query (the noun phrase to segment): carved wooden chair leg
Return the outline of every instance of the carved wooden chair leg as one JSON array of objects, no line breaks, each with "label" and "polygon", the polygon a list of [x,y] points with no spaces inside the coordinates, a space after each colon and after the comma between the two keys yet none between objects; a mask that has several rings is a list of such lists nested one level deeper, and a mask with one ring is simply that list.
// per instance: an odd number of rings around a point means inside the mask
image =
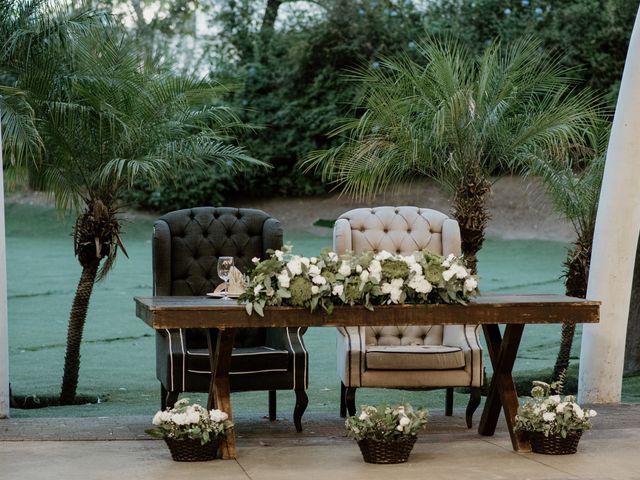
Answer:
[{"label": "carved wooden chair leg", "polygon": [[304,389],[295,389],[296,399],[296,404],[294,410],[294,421],[295,427],[297,432],[302,432],[302,427],[301,420],[304,413],[307,407],[308,403],[308,397]]},{"label": "carved wooden chair leg", "polygon": [[447,389],[446,387],[446,394],[445,415],[447,416],[452,416],[453,412],[453,394],[454,392],[452,387],[448,387]]},{"label": "carved wooden chair leg", "polygon": [[355,399],[356,387],[346,387],[345,394],[345,403],[347,411],[349,416],[354,416],[356,413]]},{"label": "carved wooden chair leg", "polygon": [[179,392],[173,391],[167,391],[165,387],[161,383],[161,410],[164,411],[168,407],[172,408],[177,401],[178,400]]},{"label": "carved wooden chair leg", "polygon": [[276,391],[271,389],[268,393],[269,413],[269,419],[270,421],[274,421],[276,420],[277,412],[277,408]]},{"label": "carved wooden chair leg", "polygon": [[472,418],[475,411],[481,403],[481,387],[471,387],[470,392],[470,397],[469,402],[466,409],[466,421],[468,428],[472,428]]}]

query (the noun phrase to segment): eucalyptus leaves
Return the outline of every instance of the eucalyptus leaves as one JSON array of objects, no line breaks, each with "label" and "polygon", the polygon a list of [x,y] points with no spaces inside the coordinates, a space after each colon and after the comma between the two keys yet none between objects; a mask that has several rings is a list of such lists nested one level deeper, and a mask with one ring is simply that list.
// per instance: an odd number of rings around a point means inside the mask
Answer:
[{"label": "eucalyptus leaves", "polygon": [[371,310],[374,305],[413,303],[452,303],[465,304],[469,298],[477,295],[477,280],[464,265],[461,258],[450,254],[447,258],[424,250],[405,256],[392,254],[388,252],[337,255],[335,252],[323,251],[319,256],[310,258],[291,254],[289,247],[272,253],[270,257],[262,261],[254,259],[255,268],[250,274],[246,292],[239,298],[239,302],[246,302],[246,308],[249,315],[254,311],[262,316],[265,306],[289,305],[306,307],[313,311],[319,307],[331,314],[335,305],[363,305]]}]

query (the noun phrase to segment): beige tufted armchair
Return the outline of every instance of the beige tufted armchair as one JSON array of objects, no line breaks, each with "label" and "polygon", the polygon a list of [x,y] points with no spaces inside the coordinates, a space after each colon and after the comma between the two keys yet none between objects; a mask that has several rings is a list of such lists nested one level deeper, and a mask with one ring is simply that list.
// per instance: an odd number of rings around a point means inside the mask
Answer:
[{"label": "beige tufted armchair", "polygon": [[[370,387],[417,389],[447,388],[446,415],[452,415],[453,399],[453,387],[471,387],[471,396],[466,412],[466,422],[470,429],[472,416],[480,402],[480,390],[483,380],[483,367],[482,350],[478,337],[479,326],[473,325],[427,325],[421,326],[352,327],[338,328],[337,342],[338,370],[341,380],[341,416],[355,415],[355,392],[357,388]],[[461,243],[458,222],[435,210],[408,206],[396,207],[355,208],[339,216],[334,227],[334,249],[337,253],[370,251],[377,252],[385,250],[391,253],[406,255],[424,249],[443,255],[460,254]]]}]

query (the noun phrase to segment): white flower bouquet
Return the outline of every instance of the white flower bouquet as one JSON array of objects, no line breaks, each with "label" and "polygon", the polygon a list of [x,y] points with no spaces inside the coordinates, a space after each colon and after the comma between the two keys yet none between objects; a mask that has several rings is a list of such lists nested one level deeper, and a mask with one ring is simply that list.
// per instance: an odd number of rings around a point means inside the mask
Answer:
[{"label": "white flower bouquet", "polygon": [[254,268],[249,274],[247,289],[238,301],[246,303],[247,312],[262,315],[265,306],[289,305],[306,307],[313,311],[319,307],[331,314],[334,305],[363,305],[372,310],[374,305],[413,303],[455,303],[464,304],[479,292],[477,278],[465,267],[461,257],[450,255],[446,258],[424,250],[407,256],[391,254],[387,252],[338,255],[334,252],[324,251],[317,257],[307,257],[291,254],[290,249],[286,248],[272,253],[270,257],[262,261],[254,258]]},{"label": "white flower bouquet", "polygon": [[361,406],[361,413],[357,416],[348,417],[345,423],[347,430],[353,435],[356,440],[370,439],[385,442],[390,442],[405,436],[415,436],[419,430],[427,424],[428,414],[427,409],[413,409],[409,403],[395,406],[382,406],[378,407],[366,405]]},{"label": "white flower bouquet", "polygon": [[220,438],[226,434],[226,430],[233,426],[225,412],[215,409],[210,411],[198,404],[189,405],[189,399],[178,400],[173,408],[157,412],[152,421],[156,428],[146,430],[147,433],[157,438],[181,440],[182,439],[200,440],[202,445]]},{"label": "white flower bouquet", "polygon": [[540,432],[546,437],[558,435],[563,438],[590,429],[592,425],[591,420],[596,414],[595,410],[581,408],[575,401],[575,397],[570,395],[565,396],[557,395],[550,395],[551,390],[555,390],[559,386],[539,381],[534,381],[530,397],[518,408],[515,427],[517,431],[530,432]]}]

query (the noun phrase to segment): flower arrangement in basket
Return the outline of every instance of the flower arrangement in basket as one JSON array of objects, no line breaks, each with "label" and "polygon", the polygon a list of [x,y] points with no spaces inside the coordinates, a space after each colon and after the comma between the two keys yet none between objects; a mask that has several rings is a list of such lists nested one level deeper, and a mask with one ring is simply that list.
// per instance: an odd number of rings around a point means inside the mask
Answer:
[{"label": "flower arrangement in basket", "polygon": [[550,395],[551,391],[562,391],[562,382],[556,382],[549,384],[539,381],[534,381],[531,396],[517,410],[515,429],[526,433],[531,443],[532,451],[537,453],[554,454],[569,454],[577,452],[577,446],[583,431],[590,429],[592,425],[591,420],[596,414],[595,410],[581,408],[575,401],[575,397],[571,395],[563,396],[558,394]]},{"label": "flower arrangement in basket", "polygon": [[292,254],[288,245],[282,250],[275,250],[266,260],[253,259],[254,267],[251,271],[245,293],[240,296],[239,302],[245,302],[247,312],[262,315],[265,306],[289,305],[306,307],[313,311],[320,307],[330,314],[335,305],[363,305],[371,310],[374,305],[413,303],[455,303],[464,304],[477,293],[478,281],[464,265],[462,258],[451,255],[444,257],[425,250],[405,256],[387,252],[338,255],[334,252],[324,251],[317,257],[306,257]]},{"label": "flower arrangement in basket", "polygon": [[345,424],[348,431],[357,441],[365,462],[383,464],[401,463],[406,462],[417,438],[417,432],[427,424],[428,412],[425,408],[414,410],[409,403],[395,406],[376,406],[362,405],[360,415],[347,418]]},{"label": "flower arrangement in basket", "polygon": [[215,409],[209,411],[197,403],[190,405],[189,400],[185,398],[178,401],[173,408],[157,412],[152,421],[156,428],[146,430],[147,433],[155,437],[164,439],[170,450],[173,460],[178,461],[203,461],[217,459],[218,442],[233,425],[228,419],[228,415],[223,411]]}]

